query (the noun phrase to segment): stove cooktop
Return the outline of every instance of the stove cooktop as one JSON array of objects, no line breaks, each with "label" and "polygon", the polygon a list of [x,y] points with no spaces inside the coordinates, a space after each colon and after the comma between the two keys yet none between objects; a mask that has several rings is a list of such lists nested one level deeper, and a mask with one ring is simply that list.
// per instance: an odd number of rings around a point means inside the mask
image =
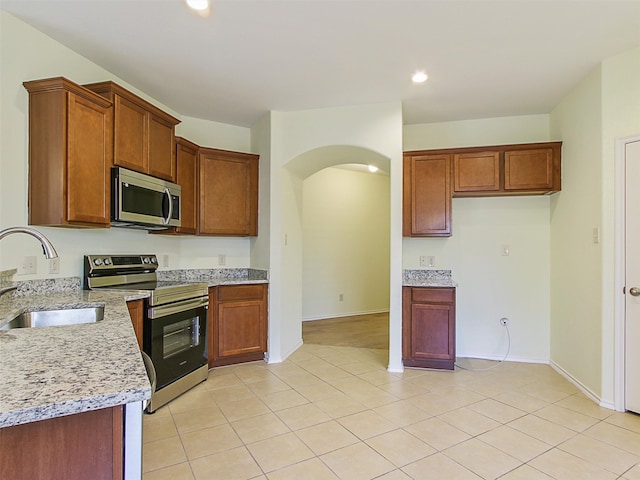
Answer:
[{"label": "stove cooktop", "polygon": [[86,289],[104,289],[124,291],[150,291],[150,296],[147,300],[149,307],[208,295],[208,283],[192,283],[183,281],[167,280],[158,280],[156,272],[158,265],[156,255],[103,255],[85,255],[85,263],[84,285]]}]

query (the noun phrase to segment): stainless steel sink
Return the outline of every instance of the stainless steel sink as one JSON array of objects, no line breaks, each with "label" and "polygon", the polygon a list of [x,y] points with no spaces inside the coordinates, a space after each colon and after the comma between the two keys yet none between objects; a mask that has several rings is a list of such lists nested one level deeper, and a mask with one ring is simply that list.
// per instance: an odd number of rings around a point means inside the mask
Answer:
[{"label": "stainless steel sink", "polygon": [[60,326],[90,323],[94,323],[103,319],[104,315],[104,306],[97,307],[75,308],[54,310],[36,311],[25,312],[17,316],[8,323],[1,327],[0,330],[8,330],[16,328],[33,328],[55,326]]}]

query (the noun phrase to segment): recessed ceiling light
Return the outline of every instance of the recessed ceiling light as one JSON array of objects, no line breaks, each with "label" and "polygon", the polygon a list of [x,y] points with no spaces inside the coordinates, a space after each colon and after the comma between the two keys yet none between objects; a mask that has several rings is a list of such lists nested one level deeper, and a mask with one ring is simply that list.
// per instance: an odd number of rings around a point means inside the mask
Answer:
[{"label": "recessed ceiling light", "polygon": [[412,79],[413,83],[417,83],[418,84],[426,82],[428,78],[427,74],[422,70],[418,71],[417,71],[413,74]]},{"label": "recessed ceiling light", "polygon": [[203,11],[208,9],[209,7],[209,0],[185,0],[188,6],[193,9],[199,11]]},{"label": "recessed ceiling light", "polygon": [[378,171],[378,167],[374,165],[368,165],[368,168],[371,173],[374,173]]}]

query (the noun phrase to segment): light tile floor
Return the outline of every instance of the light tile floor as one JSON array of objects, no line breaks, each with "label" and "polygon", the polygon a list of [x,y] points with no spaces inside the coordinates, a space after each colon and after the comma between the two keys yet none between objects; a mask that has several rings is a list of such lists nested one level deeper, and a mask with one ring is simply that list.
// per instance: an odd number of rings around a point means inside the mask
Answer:
[{"label": "light tile floor", "polygon": [[[402,374],[386,372],[387,350],[306,344],[282,364],[251,363],[211,370],[208,380],[143,420],[143,458],[144,480],[234,480],[257,479],[282,480],[368,480],[436,479],[573,480],[640,480],[640,416],[603,410],[547,365],[506,362],[491,370],[473,371],[458,369],[454,372],[408,369]],[[494,362],[463,361],[470,368],[485,368]]]}]

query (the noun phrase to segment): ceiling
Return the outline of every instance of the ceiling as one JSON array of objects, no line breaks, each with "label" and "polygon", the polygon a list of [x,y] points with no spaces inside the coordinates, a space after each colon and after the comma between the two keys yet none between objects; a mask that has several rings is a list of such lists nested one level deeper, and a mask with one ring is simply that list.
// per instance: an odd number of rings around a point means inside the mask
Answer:
[{"label": "ceiling", "polygon": [[[213,0],[210,16],[202,18],[186,7],[183,0],[0,0],[0,7],[96,63],[182,115],[249,127],[270,110],[285,112],[330,107],[391,102],[402,102],[404,124],[426,123],[479,118],[548,113],[583,78],[604,59],[640,45],[640,1],[531,0],[441,0]],[[424,85],[413,86],[409,78],[416,69],[424,69],[430,77]],[[73,76],[61,65],[60,75]]]}]

